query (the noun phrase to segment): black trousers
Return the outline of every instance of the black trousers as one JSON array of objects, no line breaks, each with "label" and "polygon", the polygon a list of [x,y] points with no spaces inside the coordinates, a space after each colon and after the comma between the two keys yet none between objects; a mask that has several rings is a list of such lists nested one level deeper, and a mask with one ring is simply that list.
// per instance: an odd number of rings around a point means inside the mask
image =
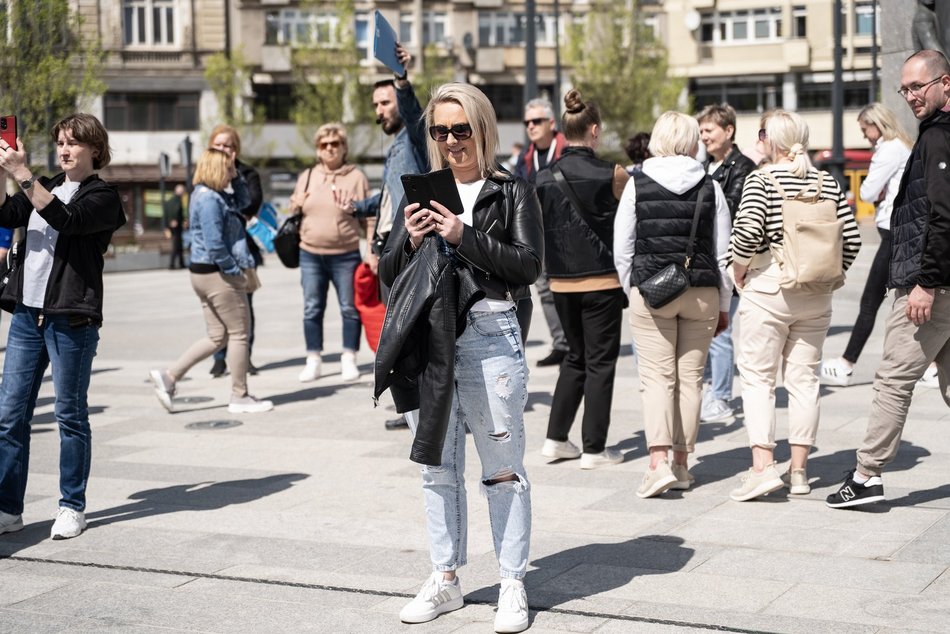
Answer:
[{"label": "black trousers", "polygon": [[891,231],[878,228],[881,238],[881,242],[870,267],[860,302],[859,314],[852,330],[843,358],[852,363],[856,363],[873,329],[879,308],[886,297],[891,249]]},{"label": "black trousers", "polygon": [[619,353],[623,311],[625,300],[623,289],[572,293],[554,293],[554,302],[570,349],[562,363],[553,398],[547,433],[547,439],[565,441],[583,398],[585,409],[582,424],[582,440],[584,453],[599,453],[604,451],[610,422],[615,369]]},{"label": "black trousers", "polygon": [[185,268],[183,242],[183,231],[181,227],[170,228],[172,247],[169,264],[169,269],[181,269]]}]

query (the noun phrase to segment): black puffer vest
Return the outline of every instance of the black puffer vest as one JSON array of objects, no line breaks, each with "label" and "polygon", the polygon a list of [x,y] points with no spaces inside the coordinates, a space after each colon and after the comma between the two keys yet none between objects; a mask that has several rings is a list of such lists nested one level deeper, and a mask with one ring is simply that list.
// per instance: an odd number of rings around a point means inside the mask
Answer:
[{"label": "black puffer vest", "polygon": [[[924,157],[927,144],[945,149],[950,143],[950,113],[939,111],[921,123],[919,137],[913,148],[903,175],[891,218],[892,244],[888,287],[893,288],[911,288],[918,284],[927,242],[946,241],[948,237],[939,234],[931,235],[930,219],[932,203],[928,197],[927,168]],[[943,176],[946,165],[939,168],[939,180],[930,184],[932,192],[939,192],[940,197],[950,196],[950,187]],[[927,281],[927,285],[947,285],[950,279],[932,279]],[[930,160],[939,165],[941,158],[933,155]],[[926,263],[933,269],[935,263]]]},{"label": "black puffer vest", "polygon": [[638,172],[633,176],[636,188],[636,241],[631,273],[631,286],[637,286],[669,264],[675,262],[683,263],[689,238],[692,220],[699,191],[704,190],[694,247],[694,253],[689,270],[691,287],[717,287],[719,283],[719,270],[717,265],[714,244],[716,207],[713,181],[707,175],[692,188],[681,194],[675,194],[644,174]]}]

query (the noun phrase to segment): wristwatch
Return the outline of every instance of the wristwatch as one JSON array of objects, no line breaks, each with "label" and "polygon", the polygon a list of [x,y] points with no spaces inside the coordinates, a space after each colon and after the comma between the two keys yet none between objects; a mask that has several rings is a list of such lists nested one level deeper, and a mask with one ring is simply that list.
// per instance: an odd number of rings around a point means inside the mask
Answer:
[{"label": "wristwatch", "polygon": [[38,176],[34,174],[29,179],[25,180],[19,182],[19,186],[26,191],[30,190],[33,186],[34,182],[38,179]]}]

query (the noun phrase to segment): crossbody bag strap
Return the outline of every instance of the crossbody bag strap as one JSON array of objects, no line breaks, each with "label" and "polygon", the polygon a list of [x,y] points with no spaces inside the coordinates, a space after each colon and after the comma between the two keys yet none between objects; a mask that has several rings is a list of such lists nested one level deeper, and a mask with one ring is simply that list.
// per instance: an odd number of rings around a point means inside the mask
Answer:
[{"label": "crossbody bag strap", "polygon": [[580,213],[583,207],[575,192],[566,179],[559,165],[556,163],[549,168],[557,184],[572,204],[572,211],[591,232],[596,237],[600,240],[602,245],[612,252],[611,248],[604,244],[596,232],[590,226]]},{"label": "crossbody bag strap", "polygon": [[706,179],[704,178],[698,193],[693,217],[691,227],[689,240],[687,244],[686,255],[684,266],[687,270],[689,269],[693,253],[693,248],[698,227],[698,223],[704,194],[706,187]]}]

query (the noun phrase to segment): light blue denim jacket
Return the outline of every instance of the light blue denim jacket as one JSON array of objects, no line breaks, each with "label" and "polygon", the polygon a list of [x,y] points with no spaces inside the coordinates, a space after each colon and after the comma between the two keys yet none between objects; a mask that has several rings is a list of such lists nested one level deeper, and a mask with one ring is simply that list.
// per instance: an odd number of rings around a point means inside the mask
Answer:
[{"label": "light blue denim jacket", "polygon": [[[396,87],[397,107],[404,126],[398,133],[386,154],[382,178],[384,190],[389,191],[392,200],[393,214],[397,214],[396,208],[400,203],[404,195],[404,189],[401,180],[401,175],[427,173],[429,169],[425,129],[424,131],[423,111],[410,84],[403,88]],[[382,196],[382,191],[364,200],[355,202],[357,217],[365,217],[378,216]],[[377,227],[381,225],[378,220]]]},{"label": "light blue denim jacket", "polygon": [[203,185],[196,186],[190,197],[189,210],[189,220],[192,237],[191,252],[191,262],[199,264],[215,264],[225,275],[241,275],[243,269],[255,268],[255,262],[247,246],[244,219],[239,211],[249,204],[250,198],[244,178],[238,175],[231,183],[233,194],[213,190]]}]

